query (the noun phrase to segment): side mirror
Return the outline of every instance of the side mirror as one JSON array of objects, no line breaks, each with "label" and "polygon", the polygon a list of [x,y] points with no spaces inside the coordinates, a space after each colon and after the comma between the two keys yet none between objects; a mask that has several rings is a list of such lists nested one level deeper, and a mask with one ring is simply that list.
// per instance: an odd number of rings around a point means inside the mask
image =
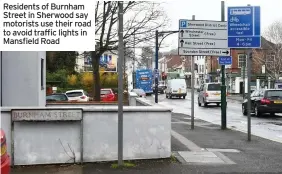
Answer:
[{"label": "side mirror", "polygon": [[200,89],[197,89],[197,92],[200,92]]}]

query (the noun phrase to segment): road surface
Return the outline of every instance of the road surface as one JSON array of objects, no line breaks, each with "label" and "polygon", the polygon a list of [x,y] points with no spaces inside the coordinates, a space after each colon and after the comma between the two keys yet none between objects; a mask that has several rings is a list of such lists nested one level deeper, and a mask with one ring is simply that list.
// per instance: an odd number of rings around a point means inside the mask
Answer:
[{"label": "road surface", "polygon": [[[252,116],[251,119],[251,131],[252,135],[254,135],[276,141],[282,143],[282,116],[277,115],[272,117],[269,115],[265,115],[260,117],[256,117]],[[230,128],[242,131],[243,132],[247,132],[247,116],[242,115],[241,106],[241,102],[233,100],[228,100],[227,113],[227,127]],[[189,92],[186,97],[186,99],[177,99],[179,98],[171,99],[166,99],[165,94],[159,94],[159,104],[168,107],[173,108],[173,113],[178,113],[191,115],[191,93]],[[207,107],[199,107],[197,103],[197,98],[198,96],[195,92],[195,117],[212,123],[220,125],[221,123],[221,108],[216,106],[212,104]],[[154,103],[154,96],[146,97]]]}]

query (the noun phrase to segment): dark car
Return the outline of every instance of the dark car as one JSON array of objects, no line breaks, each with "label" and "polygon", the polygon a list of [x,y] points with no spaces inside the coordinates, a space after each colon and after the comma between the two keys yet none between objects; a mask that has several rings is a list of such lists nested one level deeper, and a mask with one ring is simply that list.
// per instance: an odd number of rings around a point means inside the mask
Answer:
[{"label": "dark car", "polygon": [[[165,82],[164,81],[160,81],[158,85],[158,92],[162,94],[164,94],[164,92],[166,88]],[[153,91],[155,94],[155,90],[156,88],[154,83],[153,87]]]},{"label": "dark car", "polygon": [[51,94],[46,96],[46,101],[49,102],[64,101],[69,101],[69,100],[66,94],[60,93],[54,93],[56,94]]},{"label": "dark car", "polygon": [[[259,116],[265,113],[270,113],[271,115],[275,115],[275,113],[282,113],[282,90],[280,89],[261,89],[259,90],[254,90],[251,95],[251,112],[255,114],[255,116]],[[247,115],[247,105],[248,99],[245,99],[242,104],[242,113],[245,115]]]}]

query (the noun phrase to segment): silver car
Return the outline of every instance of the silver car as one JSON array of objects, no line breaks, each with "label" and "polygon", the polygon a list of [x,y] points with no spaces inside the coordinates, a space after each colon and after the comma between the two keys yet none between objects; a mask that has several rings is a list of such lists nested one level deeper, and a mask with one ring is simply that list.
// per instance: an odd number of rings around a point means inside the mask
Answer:
[{"label": "silver car", "polygon": [[139,97],[146,97],[146,94],[144,90],[142,89],[132,89],[131,92],[135,92]]},{"label": "silver car", "polygon": [[200,105],[204,104],[202,105],[206,106],[211,103],[214,103],[218,105],[216,106],[220,106],[221,100],[221,84],[219,83],[205,83],[201,85],[200,89],[198,89],[198,106],[202,106]]}]

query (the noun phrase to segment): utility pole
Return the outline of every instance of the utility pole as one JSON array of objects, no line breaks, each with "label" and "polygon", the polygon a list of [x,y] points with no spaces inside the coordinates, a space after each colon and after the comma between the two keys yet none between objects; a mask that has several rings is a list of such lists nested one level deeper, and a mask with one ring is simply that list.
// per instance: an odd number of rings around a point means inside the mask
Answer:
[{"label": "utility pole", "polygon": [[118,45],[118,57],[119,61],[118,66],[118,165],[121,166],[123,165],[123,67],[124,51],[123,32],[123,1],[119,1],[121,2],[118,2],[118,40],[119,38]]},{"label": "utility pole", "polygon": [[[194,127],[194,88],[195,84],[194,86],[195,78],[195,56],[192,56],[192,67],[191,82],[191,128],[193,131]],[[192,18],[192,20],[195,20],[195,15],[193,15]]]},{"label": "utility pole", "polygon": [[[222,75],[221,84],[222,82],[221,87],[221,129],[226,129],[226,103],[227,105],[226,98],[226,93],[225,76],[225,65],[221,65],[221,73]],[[221,21],[225,22],[225,2],[223,1],[221,1]]]}]

